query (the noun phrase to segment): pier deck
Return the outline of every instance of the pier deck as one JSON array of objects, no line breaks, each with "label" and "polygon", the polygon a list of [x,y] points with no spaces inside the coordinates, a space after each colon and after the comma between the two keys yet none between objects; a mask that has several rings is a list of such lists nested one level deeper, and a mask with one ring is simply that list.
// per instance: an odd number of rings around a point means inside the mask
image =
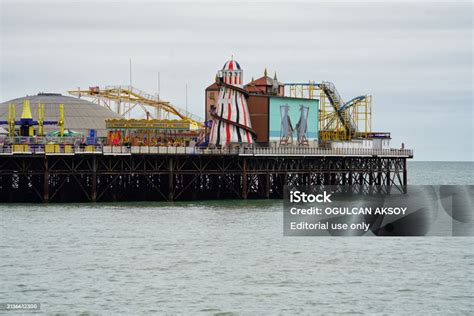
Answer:
[{"label": "pier deck", "polygon": [[407,169],[406,160],[414,156],[411,150],[400,150],[293,148],[266,148],[215,150],[201,150],[189,147],[108,147],[95,146],[87,148],[66,148],[57,147],[51,152],[32,147],[25,147],[18,151],[5,147],[0,151],[0,202],[84,202],[107,201],[161,201],[219,199],[282,198],[284,185],[329,185],[338,186],[351,185],[363,192],[377,186],[388,193],[392,190],[406,191],[407,181]]}]

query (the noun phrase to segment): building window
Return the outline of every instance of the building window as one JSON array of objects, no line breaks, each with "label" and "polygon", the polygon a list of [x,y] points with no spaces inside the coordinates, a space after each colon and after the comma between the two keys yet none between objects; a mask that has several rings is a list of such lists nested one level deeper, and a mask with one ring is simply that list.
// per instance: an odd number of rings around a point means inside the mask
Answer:
[{"label": "building window", "polygon": [[214,92],[211,92],[209,96],[210,100],[215,100],[215,96]]}]

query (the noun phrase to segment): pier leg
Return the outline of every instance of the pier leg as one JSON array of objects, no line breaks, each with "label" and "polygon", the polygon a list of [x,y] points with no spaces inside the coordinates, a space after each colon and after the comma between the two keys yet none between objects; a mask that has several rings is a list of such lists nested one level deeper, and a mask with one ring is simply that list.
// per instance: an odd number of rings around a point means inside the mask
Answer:
[{"label": "pier leg", "polygon": [[376,183],[377,185],[377,192],[380,193],[382,189],[382,162],[379,158],[378,163],[378,167]]},{"label": "pier leg", "polygon": [[353,180],[354,175],[353,174],[353,158],[349,158],[348,161],[348,170],[349,168],[348,177],[349,177],[348,182],[349,186],[351,186],[351,190],[352,190]]},{"label": "pier leg", "polygon": [[407,162],[405,157],[403,160],[403,182],[402,186],[403,190],[403,193],[407,193]]},{"label": "pier leg", "polygon": [[170,157],[168,161],[169,163],[168,183],[168,199],[169,201],[173,201],[174,199],[174,181],[173,162],[173,158]]},{"label": "pier leg", "polygon": [[49,171],[48,162],[47,158],[45,158],[44,162],[44,166],[43,185],[43,202],[48,203],[49,201]]},{"label": "pier leg", "polygon": [[269,175],[268,173],[264,175],[264,187],[265,197],[267,200],[270,196],[270,173]]},{"label": "pier leg", "polygon": [[91,200],[92,202],[96,202],[97,198],[97,160],[95,154],[92,159],[92,174],[91,193]]},{"label": "pier leg", "polygon": [[241,194],[243,199],[247,199],[247,191],[248,193],[247,187],[248,183],[247,182],[247,161],[244,157],[243,161],[242,174],[242,192]]},{"label": "pier leg", "polygon": [[221,175],[215,176],[215,180],[213,185],[216,185],[217,187],[217,199],[221,199],[222,195],[222,188],[224,181],[223,176]]},{"label": "pier leg", "polygon": [[386,182],[387,190],[387,194],[390,194],[392,182],[391,184],[391,178],[390,169],[388,169],[386,175]]},{"label": "pier leg", "polygon": [[200,175],[196,176],[194,177],[196,177],[195,181],[193,185],[192,196],[192,200],[198,200],[198,191],[200,186],[198,185],[202,182],[201,181],[202,176]]},{"label": "pier leg", "polygon": [[371,195],[373,191],[374,179],[374,175],[373,170],[371,167],[369,170],[369,192]]}]

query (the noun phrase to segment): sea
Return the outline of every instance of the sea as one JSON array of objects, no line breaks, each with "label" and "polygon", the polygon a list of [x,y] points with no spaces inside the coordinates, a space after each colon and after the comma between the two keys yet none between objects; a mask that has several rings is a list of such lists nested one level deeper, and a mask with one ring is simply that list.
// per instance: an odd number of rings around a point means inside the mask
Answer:
[{"label": "sea", "polygon": [[[0,205],[0,303],[40,303],[40,309],[35,311],[0,311],[8,315],[46,314],[51,315],[292,315],[474,315],[474,237],[283,237],[282,200],[228,201],[213,201],[161,203],[31,204]],[[408,162],[409,184],[474,184],[474,162]]]}]

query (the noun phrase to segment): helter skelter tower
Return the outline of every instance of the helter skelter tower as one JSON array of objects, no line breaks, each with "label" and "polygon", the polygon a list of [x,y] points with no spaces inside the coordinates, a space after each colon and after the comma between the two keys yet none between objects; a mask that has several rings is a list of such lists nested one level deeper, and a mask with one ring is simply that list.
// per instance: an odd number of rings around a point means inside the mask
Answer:
[{"label": "helter skelter tower", "polygon": [[211,109],[212,125],[209,138],[209,144],[216,146],[224,146],[232,144],[250,144],[254,143],[255,132],[252,130],[246,98],[246,93],[243,89],[243,72],[238,62],[232,59],[225,63],[224,67],[218,72],[216,80],[220,88],[216,108]]}]

